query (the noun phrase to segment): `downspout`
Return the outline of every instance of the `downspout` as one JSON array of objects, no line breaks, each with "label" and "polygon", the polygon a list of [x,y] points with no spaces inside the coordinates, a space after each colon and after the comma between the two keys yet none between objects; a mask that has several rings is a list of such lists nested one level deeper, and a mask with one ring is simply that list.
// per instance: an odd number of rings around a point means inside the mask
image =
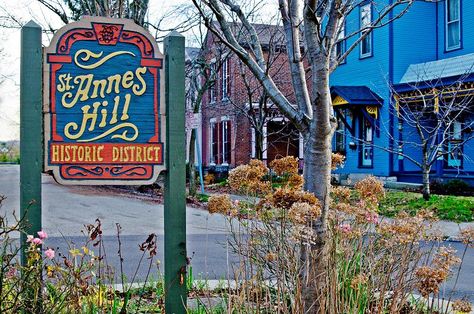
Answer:
[{"label": "downspout", "polygon": [[436,37],[435,41],[436,49],[436,60],[439,60],[439,11],[438,2],[435,3],[436,9],[435,8],[436,20],[436,32],[435,30]]},{"label": "downspout", "polygon": [[[394,76],[394,56],[393,52],[394,36],[394,21],[389,24],[389,65],[388,78],[390,98],[390,104],[388,104],[389,114],[389,148],[390,146],[389,155],[389,176],[392,176],[394,171],[394,156],[393,152],[394,146],[393,136],[394,132],[394,118],[392,110],[390,110],[390,106],[392,105],[394,100],[393,95],[391,91],[391,87],[393,86]],[[389,13],[389,19],[392,20],[393,18],[393,9]],[[393,0],[389,0],[389,5],[393,5]]]}]

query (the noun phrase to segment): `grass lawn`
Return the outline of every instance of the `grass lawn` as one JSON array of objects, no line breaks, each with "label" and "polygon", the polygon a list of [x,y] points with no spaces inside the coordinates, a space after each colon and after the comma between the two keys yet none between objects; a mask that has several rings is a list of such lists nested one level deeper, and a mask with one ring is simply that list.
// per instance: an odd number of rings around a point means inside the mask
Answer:
[{"label": "grass lawn", "polygon": [[388,217],[394,217],[399,211],[404,211],[412,215],[422,209],[426,209],[434,211],[438,218],[444,220],[448,220],[456,222],[469,222],[474,220],[474,197],[458,196],[432,195],[429,201],[425,201],[419,193],[395,191],[388,191],[385,198],[380,204],[379,209],[381,214]]}]

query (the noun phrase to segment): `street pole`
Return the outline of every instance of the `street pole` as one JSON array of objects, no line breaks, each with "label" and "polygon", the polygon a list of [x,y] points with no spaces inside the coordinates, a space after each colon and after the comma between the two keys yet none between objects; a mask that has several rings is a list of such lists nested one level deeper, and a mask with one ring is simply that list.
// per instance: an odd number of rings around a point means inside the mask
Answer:
[{"label": "street pole", "polygon": [[26,256],[25,252],[26,244],[26,235],[30,234],[36,236],[36,232],[40,231],[42,227],[41,221],[42,209],[41,204],[42,200],[41,195],[41,178],[43,158],[42,147],[43,124],[42,105],[42,44],[41,37],[42,29],[36,22],[31,21],[22,27],[21,34],[20,103],[20,218],[24,219],[23,228],[24,233],[21,233],[21,244],[23,247],[21,258],[22,265],[26,265]]},{"label": "street pole", "polygon": [[164,230],[165,262],[165,312],[171,314],[186,314],[187,300],[186,273],[187,264],[186,241],[186,168],[185,131],[185,80],[184,57],[185,37],[173,30],[164,40],[165,62],[166,106],[166,147],[165,151],[166,161],[166,173],[164,203]]}]

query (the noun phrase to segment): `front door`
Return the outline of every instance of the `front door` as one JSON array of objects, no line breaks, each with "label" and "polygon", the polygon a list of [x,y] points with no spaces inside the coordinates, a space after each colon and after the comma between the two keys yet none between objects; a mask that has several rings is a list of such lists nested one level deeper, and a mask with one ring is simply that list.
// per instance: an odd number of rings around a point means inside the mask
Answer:
[{"label": "front door", "polygon": [[373,165],[373,128],[370,122],[364,117],[362,117],[362,139],[363,141],[361,147],[361,166],[366,167],[372,167]]}]

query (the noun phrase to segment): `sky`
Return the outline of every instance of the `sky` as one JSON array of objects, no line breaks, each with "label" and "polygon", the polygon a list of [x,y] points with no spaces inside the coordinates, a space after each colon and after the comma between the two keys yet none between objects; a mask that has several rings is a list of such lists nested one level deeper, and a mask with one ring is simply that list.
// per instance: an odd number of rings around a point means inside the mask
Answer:
[{"label": "sky", "polygon": [[[20,27],[16,23],[15,27],[9,28],[2,27],[5,23],[5,16],[12,16],[19,24],[26,24],[29,20],[33,20],[43,26],[50,25],[57,29],[64,25],[59,18],[36,0],[0,0],[0,142],[19,139],[20,102],[19,97],[20,65]],[[149,4],[148,19],[151,23],[155,22],[167,12],[178,6],[188,6],[192,4],[191,0],[150,0]],[[239,4],[246,2],[261,12],[263,16],[268,16],[270,22],[278,11],[278,2],[275,0],[236,0],[235,2]],[[186,33],[187,45],[195,46],[199,31],[195,30],[191,30]],[[168,19],[162,27],[171,28],[179,22],[179,18],[173,17]],[[53,34],[43,34],[43,45],[47,47]],[[63,0],[53,0],[63,4]]]},{"label": "sky", "polygon": [[[19,101],[20,61],[20,29],[18,26],[13,28],[2,28],[0,25],[0,83],[0,124],[0,142],[19,139],[19,109],[20,105]],[[57,16],[35,0],[0,0],[0,24],[4,23],[3,16],[10,15],[23,24],[32,19],[40,25],[47,25],[46,20],[54,27],[60,28],[63,24]],[[175,0],[161,1],[151,0],[150,4],[149,17],[150,21],[157,19],[165,12],[173,6],[184,4],[191,4],[190,0]],[[50,34],[43,34],[43,45],[48,46],[52,35]]]}]

